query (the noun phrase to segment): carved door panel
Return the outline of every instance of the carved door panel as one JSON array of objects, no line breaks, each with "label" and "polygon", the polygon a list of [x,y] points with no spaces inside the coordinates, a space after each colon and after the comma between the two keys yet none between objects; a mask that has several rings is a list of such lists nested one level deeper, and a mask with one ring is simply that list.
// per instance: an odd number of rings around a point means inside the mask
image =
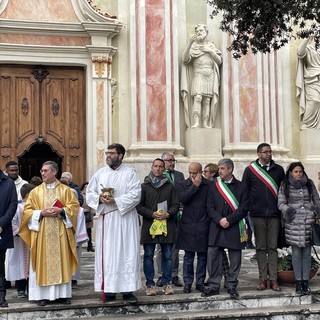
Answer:
[{"label": "carved door panel", "polygon": [[85,149],[86,151],[85,136],[85,73],[82,67],[64,67],[0,66],[0,92],[1,114],[0,127],[1,169],[7,161],[21,157],[35,144],[48,144],[62,159],[62,170],[72,172],[76,183],[81,184],[86,178]]}]

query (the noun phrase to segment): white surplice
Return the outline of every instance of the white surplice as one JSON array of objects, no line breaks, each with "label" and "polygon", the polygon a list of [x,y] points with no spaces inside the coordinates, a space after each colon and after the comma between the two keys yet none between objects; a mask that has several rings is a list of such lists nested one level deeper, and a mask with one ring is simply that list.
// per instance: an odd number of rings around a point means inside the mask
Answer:
[{"label": "white surplice", "polygon": [[21,223],[21,219],[24,207],[24,203],[19,203],[17,209],[16,213],[12,221],[12,226],[14,238],[14,248],[7,250],[6,257],[6,281],[14,281],[28,278],[29,268],[29,250],[25,243],[18,235]]},{"label": "white surplice", "polygon": [[88,238],[85,220],[84,210],[81,206],[78,213],[77,221],[77,225],[75,237],[76,237],[77,252],[78,262],[78,268],[76,273],[72,276],[72,280],[78,280],[80,279],[82,260],[82,243],[87,242],[89,238]]},{"label": "white surplice", "polygon": [[[112,293],[123,292],[130,292],[138,290],[141,286],[140,255],[140,243],[139,220],[135,207],[139,204],[141,195],[141,184],[134,170],[122,164],[115,171],[108,166],[97,171],[89,182],[86,193],[86,200],[88,205],[95,210],[98,217],[96,224],[95,265],[95,274],[94,285],[95,291]],[[114,193],[115,205],[109,205],[99,204],[99,197],[102,187],[110,187],[114,189]]]}]

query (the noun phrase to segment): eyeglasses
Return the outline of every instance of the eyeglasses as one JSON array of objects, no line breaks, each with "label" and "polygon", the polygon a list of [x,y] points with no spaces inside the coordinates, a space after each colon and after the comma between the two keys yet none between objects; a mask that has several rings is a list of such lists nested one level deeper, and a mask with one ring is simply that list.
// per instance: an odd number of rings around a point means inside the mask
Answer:
[{"label": "eyeglasses", "polygon": [[268,154],[272,154],[274,152],[270,150],[266,151],[262,151],[258,153]]},{"label": "eyeglasses", "polygon": [[45,173],[51,170],[47,169],[42,169],[41,168],[40,173]]},{"label": "eyeglasses", "polygon": [[117,154],[117,152],[113,152],[107,151],[106,153],[105,151],[105,155],[112,155]]},{"label": "eyeglasses", "polygon": [[172,162],[176,163],[178,161],[174,159],[164,159],[164,161],[166,161],[172,163]]}]

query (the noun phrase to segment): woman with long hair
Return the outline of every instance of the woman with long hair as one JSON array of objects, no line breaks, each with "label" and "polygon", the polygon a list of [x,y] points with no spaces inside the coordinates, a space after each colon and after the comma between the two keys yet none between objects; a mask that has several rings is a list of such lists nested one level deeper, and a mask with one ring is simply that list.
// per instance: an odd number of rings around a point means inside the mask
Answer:
[{"label": "woman with long hair", "polygon": [[292,249],[292,262],[296,280],[296,292],[300,294],[312,294],[308,283],[311,267],[311,242],[310,244],[312,226],[316,219],[320,214],[320,198],[313,181],[309,179],[301,162],[294,162],[289,165],[284,179],[280,187],[278,195],[278,207],[281,211],[285,222],[285,236],[287,244],[291,245]]}]

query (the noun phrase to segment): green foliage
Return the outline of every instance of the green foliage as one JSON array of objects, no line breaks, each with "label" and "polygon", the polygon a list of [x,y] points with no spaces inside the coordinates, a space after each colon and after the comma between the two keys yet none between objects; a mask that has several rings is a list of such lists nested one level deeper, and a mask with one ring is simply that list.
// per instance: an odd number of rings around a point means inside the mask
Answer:
[{"label": "green foliage", "polygon": [[[278,259],[278,272],[281,271],[286,271],[293,270],[292,260],[292,256],[290,255],[289,255],[279,258]],[[311,270],[318,270],[320,266],[319,262],[312,256],[311,259]]]},{"label": "green foliage", "polygon": [[[214,18],[219,12],[222,12],[222,20],[220,24],[220,29],[232,35],[233,40],[228,50],[233,51],[233,56],[237,59],[246,54],[250,51],[254,53],[260,52],[267,53],[273,50],[278,50],[288,43],[293,38],[307,38],[312,34],[315,38],[316,46],[319,46],[320,30],[319,26],[320,18],[320,0],[307,0],[303,1],[293,0],[270,0],[266,1],[260,0],[206,0],[213,8],[210,18]],[[300,30],[296,32],[292,30],[295,26]]]}]

